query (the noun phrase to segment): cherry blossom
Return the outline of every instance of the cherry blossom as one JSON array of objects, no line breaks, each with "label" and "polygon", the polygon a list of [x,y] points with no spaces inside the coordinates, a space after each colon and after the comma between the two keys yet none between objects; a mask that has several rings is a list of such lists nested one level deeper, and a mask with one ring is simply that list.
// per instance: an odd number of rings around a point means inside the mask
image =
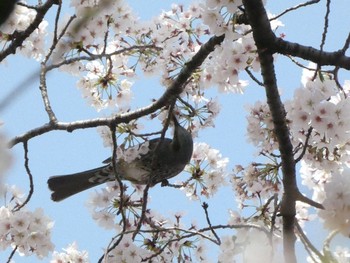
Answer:
[{"label": "cherry blossom", "polygon": [[66,249],[63,249],[64,252],[58,253],[60,252],[54,251],[50,263],[67,263],[71,262],[88,263],[90,262],[88,256],[88,252],[86,251],[80,251],[79,252],[78,247],[76,242],[71,243]]},{"label": "cherry blossom", "polygon": [[27,256],[35,254],[39,258],[47,257],[49,252],[53,250],[54,246],[51,241],[51,230],[53,226],[53,222],[48,217],[44,215],[42,209],[37,209],[33,212],[26,210],[21,210],[15,212],[4,206],[0,207],[0,231],[1,249],[5,249],[10,246],[17,247],[17,250],[20,255]]},{"label": "cherry blossom", "polygon": [[349,168],[345,168],[344,170],[340,171],[335,171],[331,176],[330,181],[325,184],[324,188],[325,194],[325,198],[322,203],[325,209],[318,212],[319,216],[323,219],[325,228],[332,230],[336,230],[345,236],[350,237],[350,220],[349,222],[350,214],[350,192],[349,188],[350,184],[350,172]]},{"label": "cherry blossom", "polygon": [[[69,74],[77,78],[76,86],[87,103],[99,113],[108,111],[117,114],[124,114],[133,109],[138,93],[137,79],[147,76],[157,77],[159,87],[167,89],[209,38],[225,34],[225,38],[193,73],[187,80],[174,106],[174,112],[180,123],[190,129],[194,138],[199,137],[202,129],[215,126],[215,121],[221,110],[220,99],[211,97],[214,86],[222,94],[244,93],[249,83],[243,76],[245,71],[260,72],[260,63],[250,26],[236,23],[236,16],[244,13],[241,0],[206,0],[186,6],[175,4],[148,21],[143,21],[124,0],[72,0],[70,4],[72,15],[62,19],[58,16],[54,33],[47,20],[43,20],[32,33],[15,51],[26,57],[42,62],[49,72],[59,70],[61,74]],[[169,187],[178,188],[191,200],[200,201],[214,197],[221,189],[229,184],[239,205],[237,211],[229,210],[228,227],[243,227],[235,230],[231,229],[213,238],[214,228],[191,234],[201,228],[195,224],[187,226],[183,210],[168,217],[151,208],[144,209],[143,205],[153,201],[151,195],[144,200],[144,186],[112,182],[92,194],[88,202],[91,216],[100,227],[113,231],[119,243],[107,256],[104,262],[171,262],[176,260],[183,262],[209,262],[206,252],[212,242],[219,246],[219,262],[228,262],[240,257],[244,262],[281,262],[280,251],[282,220],[278,215],[282,193],[281,158],[269,106],[265,101],[258,101],[247,107],[247,140],[256,147],[258,156],[256,161],[245,165],[237,164],[233,172],[229,172],[229,159],[206,143],[195,143],[191,161],[186,167],[181,179]],[[322,204],[325,209],[317,212],[327,230],[337,231],[346,237],[350,237],[350,164],[349,160],[350,106],[349,100],[350,82],[346,79],[342,85],[334,71],[322,71],[313,63],[302,70],[301,85],[295,89],[293,97],[285,102],[286,119],[295,160],[299,161],[301,184],[312,191],[312,199]],[[52,222],[40,208],[32,212],[22,206],[26,197],[14,186],[6,186],[3,182],[3,176],[8,170],[11,160],[5,137],[0,133],[0,195],[10,196],[9,202],[0,208],[0,249],[11,248],[23,256],[35,254],[40,259],[47,257],[53,250],[51,239]],[[113,145],[111,130],[107,126],[97,128],[104,145],[111,148],[116,147],[117,159],[129,163],[149,151],[150,134],[142,134],[143,125],[135,120],[128,123],[119,123],[116,128],[117,146]],[[0,27],[0,45],[4,51],[11,44],[17,33],[27,30],[36,18],[39,9],[32,7],[21,1],[5,24]],[[89,262],[87,251],[79,251],[75,241],[60,253],[55,251],[52,256],[51,263],[70,262]],[[296,217],[302,228],[306,222],[316,219],[309,204],[296,202]],[[349,249],[338,247],[332,255],[340,263],[349,259]],[[164,123],[169,116],[168,109],[159,109],[149,117]],[[268,14],[272,31],[276,31],[284,24],[272,14]],[[251,217],[241,216],[242,209],[253,212]],[[147,94],[153,102],[153,94]],[[54,36],[51,40],[48,44],[47,38]]]},{"label": "cherry blossom", "polygon": [[186,166],[185,171],[189,172],[191,176],[187,181],[178,183],[183,187],[181,188],[186,194],[186,196],[192,200],[198,200],[202,196],[209,198],[216,194],[220,187],[227,185],[227,173],[226,169],[229,159],[223,157],[218,150],[211,148],[208,144],[204,143],[195,143],[191,161],[189,165]]}]

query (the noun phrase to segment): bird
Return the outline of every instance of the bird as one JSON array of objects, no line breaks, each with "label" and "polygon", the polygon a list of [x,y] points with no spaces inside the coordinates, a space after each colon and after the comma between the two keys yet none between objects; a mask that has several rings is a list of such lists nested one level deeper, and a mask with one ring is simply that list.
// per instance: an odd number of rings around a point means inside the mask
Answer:
[{"label": "bird", "polygon": [[18,0],[1,0],[0,3],[0,25],[4,24],[13,12],[15,8],[15,6]]},{"label": "bird", "polygon": [[[175,116],[173,116],[172,120],[174,124],[174,131],[173,138],[155,138],[148,141],[149,150],[130,162],[128,162],[120,158],[116,161],[116,172],[114,171],[112,157],[107,159],[102,163],[107,163],[106,165],[93,169],[72,174],[51,176],[48,180],[48,187],[52,192],[51,199],[57,202],[95,186],[111,181],[115,181],[117,176],[122,180],[127,180],[135,184],[154,186],[159,183],[167,183],[167,180],[177,175],[183,171],[185,167],[190,161],[193,150],[193,141],[191,133],[179,124]],[[144,143],[142,143],[132,147],[139,149]]]}]

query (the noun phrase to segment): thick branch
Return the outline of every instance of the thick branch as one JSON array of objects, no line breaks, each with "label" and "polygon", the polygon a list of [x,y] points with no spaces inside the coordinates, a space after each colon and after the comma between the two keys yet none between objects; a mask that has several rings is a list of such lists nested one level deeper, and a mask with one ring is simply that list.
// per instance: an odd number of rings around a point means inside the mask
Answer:
[{"label": "thick branch", "polygon": [[333,52],[326,52],[312,47],[304,46],[299,44],[286,41],[276,37],[274,45],[272,49],[274,52],[286,55],[289,55],[301,58],[306,60],[311,61],[319,65],[330,65],[337,66],[344,69],[350,70],[350,57],[344,55],[341,50]]},{"label": "thick branch", "polygon": [[40,85],[39,87],[40,91],[43,101],[45,109],[48,115],[50,123],[51,122],[56,122],[57,120],[57,119],[53,110],[52,110],[50,101],[49,96],[47,91],[46,78],[46,74],[45,65],[43,62],[41,66],[40,79]]},{"label": "thick branch", "polygon": [[99,118],[88,120],[78,121],[66,123],[64,122],[55,122],[49,123],[31,130],[21,135],[17,136],[10,141],[10,148],[21,142],[24,142],[32,138],[54,130],[64,130],[70,132],[79,129],[83,129],[101,126],[111,126],[111,124],[125,123],[143,116],[150,114],[163,107],[180,95],[184,89],[184,85],[193,73],[204,61],[209,54],[214,50],[215,46],[220,44],[224,39],[224,35],[218,37],[216,36],[210,38],[208,42],[201,46],[199,50],[192,58],[189,62],[187,62],[171,85],[158,100],[148,106],[133,111],[108,118]]},{"label": "thick branch", "polygon": [[274,129],[278,142],[281,155],[284,193],[281,205],[281,214],[283,217],[283,237],[285,258],[286,262],[296,262],[295,249],[294,221],[296,212],[295,207],[296,196],[298,192],[295,173],[295,163],[293,153],[293,148],[289,136],[289,132],[285,116],[285,110],[280,97],[278,90],[273,61],[273,56],[274,50],[272,50],[275,37],[271,29],[267,15],[261,0],[244,0],[243,2],[248,18],[250,24],[252,28],[254,40],[258,49],[259,58],[261,65],[261,69],[265,87],[267,99],[274,125]]},{"label": "thick branch", "polygon": [[[315,63],[320,66],[325,65],[330,65],[339,67],[345,69],[350,70],[350,57],[346,56],[342,49],[332,52],[328,52],[308,46],[303,45],[283,40],[283,39],[275,36],[273,32],[269,29],[268,35],[261,34],[261,42],[266,44],[271,52],[275,53],[279,53],[284,55],[298,57]],[[273,18],[272,20],[278,18],[287,12],[294,10],[301,7],[319,2],[319,0],[312,0],[288,9],[281,14]],[[247,19],[246,14],[238,14],[236,20],[236,22],[240,24],[247,24]]]},{"label": "thick branch", "polygon": [[29,25],[27,29],[21,32],[15,32],[14,34],[14,38],[10,45],[2,52],[0,54],[0,62],[10,54],[15,54],[17,48],[21,46],[25,39],[29,37],[34,30],[37,29],[39,25],[42,21],[45,15],[50,8],[54,5],[57,0],[48,0],[48,1],[41,6],[40,6],[36,9],[37,13],[35,18],[31,24]]}]

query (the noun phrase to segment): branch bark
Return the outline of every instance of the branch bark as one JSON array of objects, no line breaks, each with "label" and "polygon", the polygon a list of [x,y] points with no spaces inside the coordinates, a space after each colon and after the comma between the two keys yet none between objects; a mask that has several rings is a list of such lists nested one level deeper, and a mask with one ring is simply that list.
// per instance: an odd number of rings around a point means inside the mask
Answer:
[{"label": "branch bark", "polygon": [[[264,37],[266,37],[265,41],[269,43],[269,50],[274,53],[278,53],[284,55],[298,57],[315,63],[320,66],[324,65],[333,66],[345,69],[350,70],[350,57],[345,55],[344,47],[338,50],[334,51],[327,52],[322,49],[318,49],[313,47],[303,45],[289,41],[283,39],[275,36],[271,30],[268,37],[261,34]],[[281,14],[269,20],[271,21],[280,17],[285,14],[285,13],[296,9],[302,7],[319,2],[319,0],[312,0],[288,9]],[[241,24],[250,24],[247,18],[247,14],[238,14],[236,19],[236,23]],[[348,38],[345,42],[346,50],[348,47]],[[265,39],[260,39],[263,41]]]},{"label": "branch bark", "polygon": [[35,18],[32,23],[28,26],[26,30],[19,32],[15,32],[14,34],[15,38],[14,39],[11,43],[5,50],[0,53],[0,62],[8,56],[8,55],[16,53],[16,49],[21,46],[24,41],[29,37],[34,30],[38,28],[39,25],[50,8],[55,4],[57,0],[48,0],[48,1],[41,6],[40,6],[36,9],[37,13]]},{"label": "branch bark", "polygon": [[191,76],[194,71],[201,65],[210,53],[214,50],[216,45],[220,45],[224,39],[224,35],[220,36],[214,36],[208,40],[209,41],[202,45],[198,52],[194,55],[190,61],[186,63],[176,78],[170,86],[158,100],[148,106],[129,112],[117,115],[117,116],[106,118],[97,118],[89,120],[84,120],[72,122],[61,122],[57,121],[48,123],[28,131],[21,135],[17,136],[10,141],[10,147],[22,142],[24,142],[32,138],[54,130],[64,130],[70,132],[79,129],[91,128],[101,126],[110,126],[113,124],[126,123],[130,121],[152,113],[165,106],[172,101],[184,91],[184,85]]},{"label": "branch bark", "polygon": [[311,61],[321,66],[324,65],[330,65],[339,67],[345,69],[350,70],[350,57],[345,56],[341,50],[336,51],[334,52],[330,52],[322,51],[318,49],[312,47],[301,45],[297,43],[289,42],[279,38],[275,38],[274,43],[271,43],[270,51],[271,50],[276,53],[298,57],[306,60]]},{"label": "branch bark", "polygon": [[274,130],[278,141],[282,164],[283,182],[284,191],[281,206],[280,212],[283,218],[283,241],[285,261],[288,263],[296,262],[295,247],[295,243],[296,239],[294,231],[294,223],[296,211],[295,206],[298,190],[296,182],[295,167],[295,163],[293,153],[293,147],[289,135],[289,130],[286,121],[285,114],[285,110],[280,97],[278,90],[273,61],[274,45],[276,37],[272,31],[270,25],[263,3],[259,0],[242,0],[247,14],[248,20],[252,28],[254,38],[258,51],[261,67],[262,75],[266,93],[267,100],[273,121],[274,125]]}]

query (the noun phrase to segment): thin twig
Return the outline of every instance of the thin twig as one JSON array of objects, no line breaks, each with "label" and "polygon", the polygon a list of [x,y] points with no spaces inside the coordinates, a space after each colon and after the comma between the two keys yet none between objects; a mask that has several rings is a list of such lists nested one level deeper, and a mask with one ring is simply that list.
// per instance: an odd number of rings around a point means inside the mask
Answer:
[{"label": "thin twig", "polygon": [[24,143],[23,141],[24,153],[24,159],[25,161],[24,166],[28,175],[29,179],[29,187],[30,187],[28,195],[26,199],[22,204],[17,206],[13,211],[18,211],[26,205],[30,200],[33,194],[34,190],[34,188],[33,177],[29,167],[28,147],[28,143],[26,140]]},{"label": "thin twig", "polygon": [[[324,19],[324,26],[321,40],[320,47],[320,48],[321,53],[324,49],[324,47],[326,40],[329,24],[330,5],[330,0],[327,0],[326,3],[326,13]],[[317,67],[314,75],[312,78],[312,80],[316,79],[317,75],[317,73],[321,72],[321,65],[319,64],[317,64]]]},{"label": "thin twig", "polygon": [[[319,259],[323,262],[325,262],[321,259],[324,259],[324,256],[320,253],[318,249],[314,247],[314,246],[312,243],[305,234],[303,230],[297,220],[295,220],[295,224],[297,232],[305,248],[309,253],[310,257],[312,254],[313,253],[318,256]],[[311,251],[312,253],[309,252]]]},{"label": "thin twig", "polygon": [[25,3],[21,2],[18,2],[17,5],[25,7],[29,9],[31,9],[37,11],[38,7],[38,6],[29,5]]},{"label": "thin twig", "polygon": [[301,153],[298,157],[297,159],[296,157],[295,163],[297,163],[302,160],[302,159],[306,152],[308,145],[309,147],[308,143],[311,136],[311,135],[313,128],[311,127],[309,127],[306,137],[305,144],[304,142],[303,148]]},{"label": "thin twig", "polygon": [[15,31],[14,35],[15,35],[14,39],[8,47],[0,53],[0,62],[9,55],[11,54],[15,54],[16,53],[16,49],[21,46],[26,39],[31,35],[34,30],[38,28],[39,24],[41,23],[49,9],[56,3],[56,0],[48,0],[47,2],[42,5],[35,8],[37,12],[35,17],[32,23],[23,31],[19,32]]},{"label": "thin twig", "polygon": [[207,222],[210,230],[213,234],[215,237],[217,241],[217,244],[220,245],[221,243],[221,241],[219,237],[213,228],[209,217],[208,210],[208,204],[205,202],[203,202],[202,206],[204,210],[206,217]]},{"label": "thin twig", "polygon": [[125,231],[126,230],[127,222],[126,216],[124,212],[124,186],[120,176],[117,171],[117,148],[116,129],[116,125],[111,124],[110,128],[112,139],[113,148],[112,159],[113,171],[115,175],[116,180],[118,183],[120,190],[120,195],[119,212],[121,213],[123,225],[123,231]]},{"label": "thin twig", "polygon": [[264,87],[264,86],[263,82],[259,81],[253,74],[249,69],[248,67],[246,68],[245,69],[246,73],[250,76],[252,80],[258,84],[260,86]]},{"label": "thin twig", "polygon": [[[333,71],[334,79],[338,88],[342,91],[345,98],[347,98],[347,95],[344,90],[342,86],[339,81],[338,77],[338,73],[340,68],[339,66],[335,66],[334,70]],[[348,49],[350,45],[350,33],[349,33],[345,42],[342,49],[341,48],[340,53],[344,55]]]},{"label": "thin twig", "polygon": [[196,116],[196,110],[191,104],[187,102],[183,99],[180,97],[178,97],[178,100],[188,108],[190,112],[190,117],[192,117]]},{"label": "thin twig", "polygon": [[279,212],[280,204],[278,202],[278,195],[276,192],[274,195],[274,209],[273,213],[271,217],[271,227],[270,229],[271,237],[272,239],[272,235],[275,228],[276,219]]},{"label": "thin twig", "polygon": [[[253,228],[263,232],[268,236],[270,236],[270,232],[265,228],[260,225],[249,223],[245,223],[247,224],[243,224],[221,225],[216,225],[209,227],[202,228],[195,231],[193,230],[184,229],[179,227],[171,227],[165,228],[157,227],[154,229],[141,229],[140,228],[139,233],[159,233],[166,232],[168,233],[174,231],[187,233],[184,235],[182,235],[180,239],[175,240],[179,240],[196,236],[200,236],[216,244],[217,244],[217,241],[212,238],[208,235],[205,235],[202,233],[207,232],[211,232],[213,228],[214,230],[223,229],[221,230],[227,229],[251,229]],[[123,234],[124,235],[131,234],[135,232],[135,229],[132,229],[119,234],[115,237],[117,237]]]},{"label": "thin twig", "polygon": [[[143,197],[142,210],[140,218],[137,225],[136,230],[132,236],[132,240],[134,240],[139,231],[140,230],[144,220],[147,208],[148,194],[152,177],[151,175],[149,178],[149,182],[146,186],[143,192]],[[160,139],[155,148],[154,151],[155,152],[157,151],[164,139],[166,131],[170,123],[172,116],[175,104],[175,101],[172,101],[169,107],[169,111],[168,118],[167,118],[163,129],[162,130]],[[153,158],[152,162],[151,167],[153,166],[155,161],[156,161],[156,158]]]},{"label": "thin twig", "polygon": [[117,247],[123,238],[127,227],[127,220],[124,209],[124,188],[123,183],[120,177],[117,172],[117,148],[116,129],[116,125],[112,124],[109,126],[111,133],[113,146],[112,161],[113,171],[115,175],[116,180],[118,183],[120,189],[119,200],[119,212],[121,215],[122,219],[123,229],[121,233],[116,241],[113,240],[114,242],[112,246],[109,246],[105,252],[100,258],[98,262],[102,262],[115,247]]},{"label": "thin twig", "polygon": [[290,12],[306,6],[314,4],[319,2],[321,0],[311,0],[313,1],[308,1],[304,3],[299,4],[293,7],[291,7],[287,9],[281,13],[271,19],[270,20],[270,21],[275,20],[286,14]]},{"label": "thin twig", "polygon": [[107,53],[95,54],[91,53],[87,51],[84,52],[88,53],[88,56],[81,56],[65,60],[60,62],[56,64],[48,65],[47,67],[47,71],[50,71],[63,65],[67,65],[75,62],[82,61],[90,61],[98,59],[110,57],[121,54],[136,50],[141,50],[141,51],[149,49],[154,49],[158,50],[159,48],[152,44],[153,45],[134,45],[130,47],[126,47],[121,49],[119,49],[111,53],[105,54]]},{"label": "thin twig", "polygon": [[266,212],[267,210],[268,212],[268,207],[273,200],[274,200],[275,196],[275,193],[274,195],[267,199],[267,200],[263,206],[261,207],[260,212],[261,210],[261,215],[265,214]]},{"label": "thin twig", "polygon": [[55,18],[55,24],[54,22],[55,27],[54,28],[53,43],[57,43],[58,39],[58,35],[57,33],[59,21],[60,16],[62,7],[62,1],[58,1],[58,7]]},{"label": "thin twig", "polygon": [[171,121],[175,105],[176,100],[175,100],[171,102],[168,109],[168,115],[165,121],[165,123],[161,133],[160,140],[155,149],[155,151],[156,151],[164,139],[166,132],[170,124],[170,120]]},{"label": "thin twig", "polygon": [[[63,28],[59,35],[58,34],[57,29],[58,31],[58,26],[59,18],[61,10],[61,2],[57,11],[55,22],[54,34],[52,43],[50,48],[43,61],[44,64],[46,64],[49,59],[54,51],[59,41],[60,40],[61,40],[65,33],[66,33],[69,26],[73,21],[76,17],[76,15],[71,16],[64,27]],[[60,49],[58,49],[57,52],[60,53]],[[46,69],[48,72],[47,68]]]},{"label": "thin twig", "polygon": [[141,262],[152,262],[151,259],[156,257],[162,253],[169,245],[170,244],[174,242],[175,242],[175,240],[171,240],[167,242],[165,242],[165,243],[162,247],[157,249],[157,252],[147,257],[142,259]]},{"label": "thin twig", "polygon": [[150,184],[147,184],[143,192],[143,197],[142,208],[141,215],[140,217],[134,233],[133,232],[132,240],[135,240],[136,236],[139,232],[146,216],[147,209],[148,197],[148,193],[150,186]]},{"label": "thin twig", "polygon": [[[329,234],[324,242],[323,248],[324,256],[325,258],[330,259],[329,262],[338,262],[334,257],[331,252],[330,244],[333,239],[339,232],[339,230],[335,230],[330,233]],[[331,256],[331,260],[330,258]]]},{"label": "thin twig", "polygon": [[10,263],[14,255],[18,248],[18,246],[15,246],[11,252],[11,254],[10,254],[8,259],[7,262],[8,263]]},{"label": "thin twig", "polygon": [[296,195],[296,200],[310,205],[316,208],[320,209],[324,209],[324,206],[321,204],[305,196],[299,192]]},{"label": "thin twig", "polygon": [[104,36],[104,44],[102,52],[102,54],[105,54],[107,46],[108,46],[108,42],[109,30],[110,19],[107,19],[106,24],[107,22],[107,29]]},{"label": "thin twig", "polygon": [[308,67],[304,65],[297,61],[294,57],[290,55],[286,55],[287,59],[288,58],[295,64],[301,68],[306,69],[309,71],[315,71],[315,69],[313,68]]},{"label": "thin twig", "polygon": [[[235,229],[246,228],[250,229],[253,228],[259,230],[263,232],[267,235],[269,235],[269,232],[263,227],[259,225],[251,224],[238,224],[236,225],[220,225],[208,227],[197,231],[197,232],[186,235],[181,236],[174,239],[169,240],[157,251],[158,252],[153,254],[149,257],[143,259],[142,262],[144,262],[148,261],[153,258],[154,258],[159,255],[172,243],[198,235],[199,232],[210,231],[214,230],[215,229]],[[144,230],[146,231],[141,231],[144,232],[152,232],[152,230]],[[217,244],[217,242],[211,239],[211,241]],[[180,228],[170,228],[173,229],[177,230]],[[169,232],[169,229],[166,229],[165,232]]]},{"label": "thin twig", "polygon": [[[45,67],[46,73],[54,69],[61,67],[61,66],[71,64],[80,61],[92,61],[98,59],[110,57],[114,55],[122,54],[124,52],[128,52],[134,50],[144,50],[152,48],[157,49],[154,45],[138,45],[130,47],[121,49],[116,51],[109,54],[92,54],[89,56],[82,56],[64,60],[60,62],[55,64],[47,65]],[[0,100],[0,112],[6,108],[9,104],[14,102],[13,97],[18,96],[22,93],[30,86],[27,84],[32,82],[37,78],[36,76],[41,71],[37,70],[31,74],[28,78],[24,80],[19,84],[4,98]],[[52,54],[53,51],[58,42],[57,43],[53,43],[48,53],[42,63],[46,63]],[[68,27],[76,16],[72,16],[61,33],[58,39],[62,38]]]},{"label": "thin twig", "polygon": [[327,0],[326,3],[326,13],[324,19],[324,29],[322,35],[321,43],[320,46],[320,50],[323,51],[326,40],[329,24],[330,7],[330,0]]}]

